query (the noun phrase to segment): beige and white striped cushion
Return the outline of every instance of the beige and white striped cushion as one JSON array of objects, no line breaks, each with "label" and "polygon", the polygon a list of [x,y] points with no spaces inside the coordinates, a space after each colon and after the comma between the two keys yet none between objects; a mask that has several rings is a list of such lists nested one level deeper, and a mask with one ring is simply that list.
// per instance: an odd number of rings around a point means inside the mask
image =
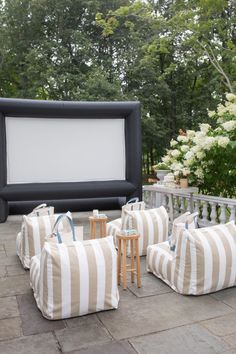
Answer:
[{"label": "beige and white striped cushion", "polygon": [[84,315],[90,313],[111,309],[118,307],[119,297],[117,282],[117,254],[114,245],[112,236],[81,242],[77,241],[69,245],[46,242],[41,254],[40,267],[38,265],[37,256],[32,258],[31,264],[30,275],[31,286],[33,289],[38,308],[42,311],[43,316],[53,320]]},{"label": "beige and white striped cushion", "polygon": [[170,249],[168,241],[165,241],[165,242],[154,245],[152,245],[148,246],[147,251],[146,265],[147,271],[152,273],[172,287],[174,272],[174,264],[173,260],[174,254]]},{"label": "beige and white striped cushion", "polygon": [[117,218],[119,219],[116,219],[107,223],[106,228],[106,235],[112,235],[114,240],[115,245],[117,245],[116,238],[116,236],[119,232],[120,234],[121,228],[121,218]]},{"label": "beige and white striped cushion", "polygon": [[53,215],[54,213],[54,207],[52,206],[46,206],[48,205],[44,203],[42,204],[41,204],[34,208],[30,214],[27,215],[30,216],[36,216]]},{"label": "beige and white striped cushion", "polygon": [[213,292],[236,285],[236,228],[234,220],[224,225],[220,225],[192,230],[186,230],[180,233],[176,245],[176,249],[174,253],[169,250],[169,254],[172,255],[172,268],[171,273],[163,268],[163,263],[168,264],[170,257],[164,254],[165,259],[161,262],[156,260],[162,252],[163,244],[156,245],[156,249],[155,254],[148,250],[147,269],[162,279],[176,291],[182,294],[191,295],[199,295]]},{"label": "beige and white striped cushion", "polygon": [[198,295],[213,292],[236,285],[236,228],[234,220],[224,225],[219,225],[192,230],[187,230],[180,237],[176,246],[175,270],[176,277],[175,282],[179,292],[186,294],[191,294]]},{"label": "beige and white striped cushion", "polygon": [[[25,269],[29,268],[30,264],[30,259],[35,255],[40,253],[45,241],[45,237],[49,236],[52,232],[53,227],[57,218],[59,214],[53,214],[55,215],[32,216],[23,216],[23,220],[21,232],[17,236],[16,244],[17,246],[17,253]],[[66,221],[67,220],[62,220],[59,226],[59,230],[65,229],[67,232],[71,232],[69,226]],[[69,212],[66,214],[71,218],[71,213]]]},{"label": "beige and white striped cushion", "polygon": [[170,239],[170,246],[172,249],[175,248],[177,240],[179,233],[183,231],[185,228],[187,223],[187,228],[190,229],[196,229],[197,227],[197,218],[198,214],[197,212],[193,213],[187,212],[177,217],[173,222],[172,231]]},{"label": "beige and white striped cushion", "polygon": [[141,201],[141,202],[130,203],[130,204],[128,203],[123,206],[122,205],[121,220],[121,229],[132,229],[133,227],[132,223],[132,219],[128,213],[127,212],[131,211],[135,211],[144,210],[145,208],[145,202]]},{"label": "beige and white striped cushion", "polygon": [[150,245],[156,244],[160,242],[166,241],[168,238],[168,228],[169,218],[165,208],[163,206],[153,209],[144,210],[136,211],[131,211],[127,212],[132,218],[132,222],[133,228],[137,230],[140,235],[139,242],[139,251],[140,255],[146,255],[147,251],[147,247]]}]

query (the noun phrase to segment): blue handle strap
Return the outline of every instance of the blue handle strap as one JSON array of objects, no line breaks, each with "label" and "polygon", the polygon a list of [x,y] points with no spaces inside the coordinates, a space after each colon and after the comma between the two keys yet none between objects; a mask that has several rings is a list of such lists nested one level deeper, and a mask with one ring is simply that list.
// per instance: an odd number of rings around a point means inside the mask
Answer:
[{"label": "blue handle strap", "polygon": [[76,241],[75,230],[73,222],[69,216],[65,214],[60,214],[62,215],[59,215],[53,227],[53,233],[55,229],[56,233],[56,234],[58,241],[58,243],[62,243],[62,239],[60,234],[58,230],[58,226],[60,221],[62,220],[60,219],[66,218],[70,226],[72,232],[73,240],[74,241]]}]

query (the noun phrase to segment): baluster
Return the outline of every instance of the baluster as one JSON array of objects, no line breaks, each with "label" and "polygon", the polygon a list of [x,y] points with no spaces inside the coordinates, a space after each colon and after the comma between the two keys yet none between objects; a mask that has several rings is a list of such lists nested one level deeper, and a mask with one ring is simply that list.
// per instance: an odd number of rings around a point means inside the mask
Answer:
[{"label": "baluster", "polygon": [[174,217],[177,217],[179,215],[178,206],[177,196],[173,196],[173,209]]},{"label": "baluster", "polygon": [[217,219],[216,204],[215,202],[210,202],[211,211],[210,212],[210,220],[211,224],[216,224],[217,222],[216,217]]},{"label": "baluster", "polygon": [[236,206],[232,205],[229,206],[230,210],[230,216],[229,220],[232,221],[232,220],[236,220]]},{"label": "baluster", "polygon": [[180,199],[178,195],[176,198],[177,205],[177,209],[178,215],[181,213],[180,206]]},{"label": "baluster", "polygon": [[168,200],[168,196],[165,194],[163,197],[163,205],[166,209],[168,211],[169,210],[168,207],[169,203]]},{"label": "baluster", "polygon": [[207,220],[208,214],[208,203],[204,201],[203,200],[203,205],[202,216],[202,220],[204,224],[207,224],[208,222],[208,218]]},{"label": "baluster", "polygon": [[184,197],[180,197],[181,202],[180,207],[180,209],[181,213],[185,212],[184,199]]},{"label": "baluster", "polygon": [[195,200],[194,203],[194,212],[198,212],[199,216],[200,214],[200,204],[199,200]]},{"label": "baluster", "polygon": [[185,203],[186,209],[185,207],[186,210],[191,212],[191,204],[190,199],[191,198],[187,197],[185,199]]},{"label": "baluster", "polygon": [[226,205],[221,203],[219,203],[219,205],[221,209],[219,219],[221,224],[224,224],[226,221]]}]

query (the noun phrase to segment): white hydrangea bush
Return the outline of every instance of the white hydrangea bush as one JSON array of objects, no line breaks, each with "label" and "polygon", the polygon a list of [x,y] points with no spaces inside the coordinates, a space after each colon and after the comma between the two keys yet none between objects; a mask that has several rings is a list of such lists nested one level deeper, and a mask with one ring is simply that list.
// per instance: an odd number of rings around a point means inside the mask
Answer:
[{"label": "white hydrangea bush", "polygon": [[209,116],[214,117],[216,121],[215,127],[205,123],[199,125],[199,131],[187,130],[185,135],[179,135],[176,140],[172,139],[170,143],[170,148],[166,153],[162,160],[173,172],[176,178],[188,177],[190,185],[198,186],[202,193],[227,197],[236,197],[236,95],[231,93],[226,95],[227,100],[224,105],[218,105],[216,112],[208,112]]}]

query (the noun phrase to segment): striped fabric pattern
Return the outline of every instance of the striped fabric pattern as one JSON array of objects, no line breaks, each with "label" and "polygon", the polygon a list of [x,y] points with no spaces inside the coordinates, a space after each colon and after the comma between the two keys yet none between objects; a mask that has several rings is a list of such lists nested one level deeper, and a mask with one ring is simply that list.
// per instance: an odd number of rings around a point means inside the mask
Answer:
[{"label": "striped fabric pattern", "polygon": [[[43,247],[45,241],[45,237],[49,236],[52,232],[53,227],[58,216],[58,213],[53,215],[33,216],[23,216],[23,221],[21,231],[17,236],[16,243],[17,249],[17,253],[21,261],[24,268],[28,269],[30,265],[30,259],[35,255],[40,253]],[[70,232],[69,226],[65,220],[62,220],[59,228],[60,230],[64,229]],[[71,217],[71,212],[66,213]]]},{"label": "striped fabric pattern", "polygon": [[137,211],[144,210],[145,208],[145,202],[141,201],[143,202],[138,202],[127,204],[126,203],[123,207],[122,205],[121,222],[121,229],[132,229],[133,227],[132,223],[132,219],[128,213],[130,211]]},{"label": "striped fabric pattern", "polygon": [[37,305],[42,312],[43,316],[52,320],[81,316],[90,313],[116,308],[118,307],[119,297],[117,282],[117,254],[113,242],[113,238],[111,236],[100,239],[96,239],[82,242],[77,241],[69,245],[46,242],[41,254],[40,265],[37,259],[37,256],[32,258],[30,272],[30,279]]},{"label": "striped fabric pattern", "polygon": [[169,253],[172,257],[171,263],[173,267],[170,274],[165,265],[168,264],[167,256],[165,256],[164,266],[158,262],[154,263],[153,258],[159,258],[162,245],[156,245],[157,250],[154,257],[151,250],[148,251],[151,256],[148,256],[147,263],[147,269],[163,280],[176,291],[182,294],[186,294],[199,295],[213,292],[236,285],[236,229],[235,222],[232,221],[224,225],[220,225],[192,230],[186,230],[179,235],[176,246],[176,251],[172,253],[169,249]]},{"label": "striped fabric pattern", "polygon": [[132,222],[133,228],[137,230],[140,235],[139,242],[139,251],[141,256],[147,254],[147,246],[151,245],[166,241],[168,238],[168,229],[169,219],[168,214],[165,208],[163,206],[153,209],[135,211],[131,211],[127,212],[132,218]]},{"label": "striped fabric pattern", "polygon": [[169,243],[170,242],[166,241],[165,242],[148,246],[147,251],[146,265],[147,271],[152,273],[156,276],[161,279],[176,291],[176,290],[173,283],[174,275],[174,261],[173,261],[175,254],[170,250]]},{"label": "striped fabric pattern", "polygon": [[185,228],[186,227],[188,229],[196,229],[197,227],[197,219],[198,213],[193,213],[187,212],[181,215],[173,221],[172,231],[171,236],[169,241],[171,249],[174,249],[176,245],[177,240],[179,235]]},{"label": "striped fabric pattern", "polygon": [[115,246],[116,244],[116,238],[117,232],[118,234],[121,230],[121,218],[117,218],[119,219],[116,219],[107,223],[106,228],[106,235],[112,235],[114,240]]}]

